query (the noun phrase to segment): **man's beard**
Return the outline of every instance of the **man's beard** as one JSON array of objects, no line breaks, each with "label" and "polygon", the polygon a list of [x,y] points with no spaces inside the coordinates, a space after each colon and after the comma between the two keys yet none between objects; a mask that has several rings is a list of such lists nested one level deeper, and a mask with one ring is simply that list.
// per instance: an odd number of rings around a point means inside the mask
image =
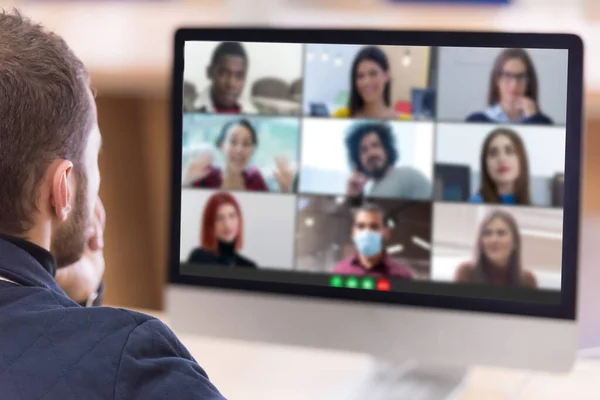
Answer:
[{"label": "man's beard", "polygon": [[[387,163],[383,163],[383,165],[379,166],[375,165],[371,167],[368,169],[365,168],[366,175],[367,175],[371,178],[378,180],[384,177],[388,169]],[[369,164],[379,164],[376,162],[380,159],[378,157],[374,162]]]},{"label": "man's beard", "polygon": [[58,269],[75,263],[80,260],[84,253],[87,241],[87,236],[88,228],[91,226],[90,215],[87,204],[87,177],[84,172],[79,171],[75,172],[76,183],[74,205],[72,211],[67,220],[55,233],[52,238],[50,251],[56,260]]}]

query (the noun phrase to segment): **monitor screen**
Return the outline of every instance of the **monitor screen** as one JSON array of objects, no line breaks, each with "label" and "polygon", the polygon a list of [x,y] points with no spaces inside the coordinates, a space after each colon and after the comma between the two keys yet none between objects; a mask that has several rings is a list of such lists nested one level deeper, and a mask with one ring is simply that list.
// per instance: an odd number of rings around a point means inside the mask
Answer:
[{"label": "monitor screen", "polygon": [[568,68],[568,49],[499,47],[446,47],[363,44],[277,43],[275,35],[272,42],[251,42],[186,40],[183,47],[181,146],[179,245],[179,276],[287,285],[297,287],[327,287],[334,298],[336,291],[360,291],[364,299],[379,292],[424,294],[443,302],[444,296],[552,304],[560,303],[563,266],[563,192],[555,188],[565,173]]}]

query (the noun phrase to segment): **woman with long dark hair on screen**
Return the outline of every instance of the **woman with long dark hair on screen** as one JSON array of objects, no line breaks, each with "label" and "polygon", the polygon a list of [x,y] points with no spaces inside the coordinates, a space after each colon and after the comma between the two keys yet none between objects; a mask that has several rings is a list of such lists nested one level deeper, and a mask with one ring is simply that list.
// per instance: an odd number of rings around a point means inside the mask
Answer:
[{"label": "woman with long dark hair on screen", "polygon": [[239,254],[243,246],[244,237],[243,232],[244,225],[241,209],[236,199],[231,193],[219,192],[210,196],[204,208],[201,224],[200,247],[193,250],[188,259],[189,263],[209,265],[219,265],[232,267],[258,268],[255,262]]},{"label": "woman with long dark hair on screen", "polygon": [[[249,166],[250,159],[258,146],[258,135],[255,127],[248,119],[242,118],[229,121],[223,126],[216,140],[215,145],[223,153],[225,160],[225,167],[222,169],[217,166],[213,165],[212,153],[206,152],[191,163],[186,173],[187,180],[192,187],[232,190],[269,191],[266,181],[257,167]],[[294,174],[287,160],[283,157],[276,157],[274,176],[282,192],[288,192],[292,189]]]},{"label": "woman with long dark hair on screen", "polygon": [[519,205],[531,205],[529,181],[529,165],[527,151],[521,138],[515,131],[502,127],[490,132],[482,145],[480,157],[480,190],[472,196],[470,201],[476,203],[514,204]]},{"label": "woman with long dark hair on screen", "polygon": [[535,276],[529,271],[523,270],[521,258],[521,238],[516,220],[510,213],[502,210],[496,210],[491,212],[485,217],[480,225],[474,260],[461,264],[456,271],[455,282],[533,288],[537,288],[537,282]]},{"label": "woman with long dark hair on screen", "polygon": [[348,107],[337,110],[333,117],[382,118],[398,118],[398,114],[393,108],[391,104],[391,81],[390,66],[388,58],[383,50],[375,46],[368,46],[362,48],[355,57],[351,69],[350,87],[351,87]]},{"label": "woman with long dark hair on screen", "polygon": [[534,64],[526,50],[515,48],[504,49],[497,57],[490,75],[488,98],[488,107],[482,112],[475,112],[467,117],[467,122],[510,123],[539,124],[548,125],[554,124],[552,120],[541,112],[538,99],[538,79]]}]

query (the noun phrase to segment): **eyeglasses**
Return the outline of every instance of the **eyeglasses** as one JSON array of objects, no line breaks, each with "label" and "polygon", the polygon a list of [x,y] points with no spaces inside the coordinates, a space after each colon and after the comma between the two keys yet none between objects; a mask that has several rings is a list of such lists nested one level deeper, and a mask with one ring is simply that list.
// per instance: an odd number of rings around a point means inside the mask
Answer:
[{"label": "eyeglasses", "polygon": [[518,83],[526,83],[528,80],[528,76],[526,73],[522,73],[516,74],[509,72],[505,71],[501,71],[500,74],[500,79],[504,80],[505,81],[515,81]]}]

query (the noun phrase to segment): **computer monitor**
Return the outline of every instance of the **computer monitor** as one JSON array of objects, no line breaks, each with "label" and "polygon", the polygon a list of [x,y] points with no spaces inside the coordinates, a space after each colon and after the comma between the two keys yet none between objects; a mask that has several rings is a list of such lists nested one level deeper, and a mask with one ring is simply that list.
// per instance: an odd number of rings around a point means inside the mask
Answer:
[{"label": "computer monitor", "polygon": [[[167,307],[174,329],[204,335],[365,353],[396,364],[411,359],[424,364],[487,365],[565,371],[572,365],[577,347],[576,302],[581,176],[583,48],[578,36],[562,34],[271,29],[202,29],[181,29],[175,35],[172,110],[173,129],[170,268]],[[332,116],[286,115],[284,108],[259,113],[248,93],[254,81],[266,78],[303,83],[300,110],[310,110],[312,104],[325,104]],[[470,192],[465,198],[445,198],[434,190],[436,165],[466,169]],[[417,118],[395,109],[394,104],[410,103],[416,87],[437,103]],[[183,81],[197,85],[194,109],[183,112]],[[564,200],[558,202],[549,187],[557,173],[564,174]],[[193,148],[210,148],[194,158],[186,157]]]}]

